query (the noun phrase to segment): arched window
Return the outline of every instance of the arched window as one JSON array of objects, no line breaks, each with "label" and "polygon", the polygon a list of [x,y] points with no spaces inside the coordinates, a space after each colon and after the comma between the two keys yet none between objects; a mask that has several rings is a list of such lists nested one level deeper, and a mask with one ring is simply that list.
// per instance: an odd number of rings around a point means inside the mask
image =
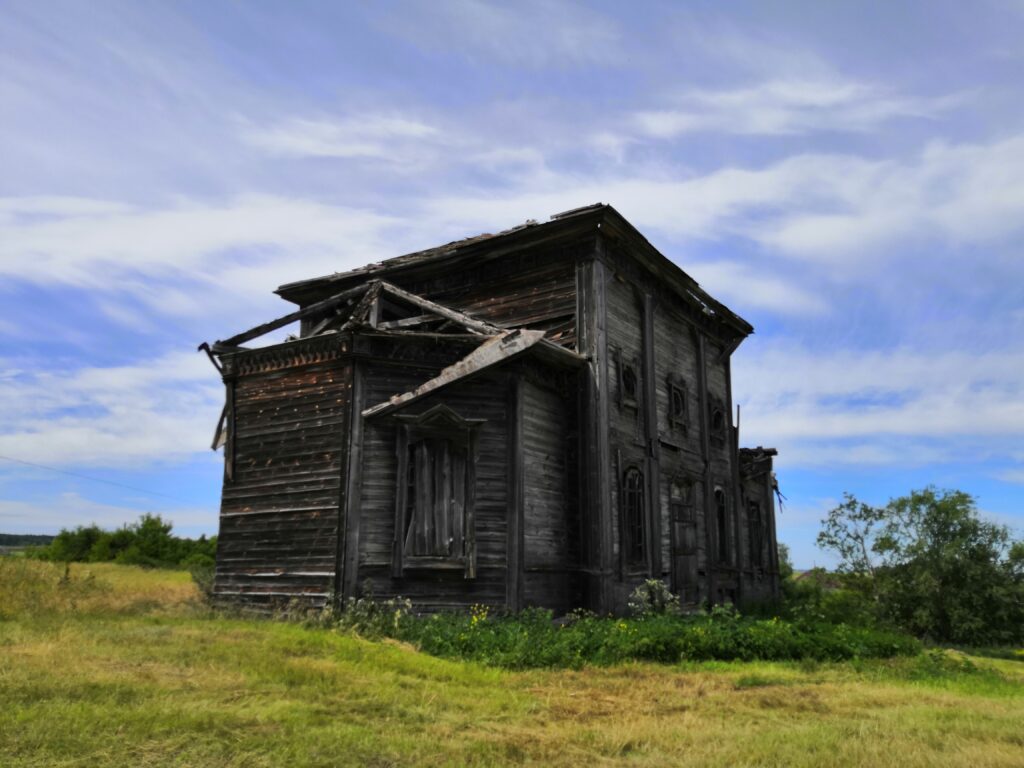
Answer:
[{"label": "arched window", "polygon": [[731,559],[730,555],[731,549],[729,538],[727,503],[726,493],[722,487],[715,487],[714,496],[716,518],[717,551],[719,563],[728,563]]},{"label": "arched window", "polygon": [[646,559],[644,529],[644,490],[643,473],[636,468],[628,468],[624,474],[622,495],[623,505],[623,550],[627,565],[637,565],[645,563]]}]

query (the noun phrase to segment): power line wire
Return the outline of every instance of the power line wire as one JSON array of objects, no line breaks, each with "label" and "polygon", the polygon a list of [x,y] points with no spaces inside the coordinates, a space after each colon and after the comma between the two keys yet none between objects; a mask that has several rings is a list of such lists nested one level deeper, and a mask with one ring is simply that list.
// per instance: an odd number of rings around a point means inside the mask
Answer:
[{"label": "power line wire", "polygon": [[94,477],[49,466],[10,457],[8,456],[0,455],[0,459],[32,467],[46,470],[82,479],[105,484],[153,496],[157,496],[183,503],[190,503],[184,499],[159,492],[145,489],[109,480]]}]

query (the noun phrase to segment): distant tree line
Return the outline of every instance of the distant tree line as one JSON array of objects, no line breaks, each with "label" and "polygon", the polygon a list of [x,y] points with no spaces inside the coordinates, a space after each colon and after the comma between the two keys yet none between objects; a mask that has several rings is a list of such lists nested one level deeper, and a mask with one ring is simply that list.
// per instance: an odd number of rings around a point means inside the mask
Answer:
[{"label": "distant tree line", "polygon": [[1017,644],[1024,642],[1024,541],[1014,539],[1008,527],[981,518],[973,497],[961,491],[940,491],[929,487],[892,500],[885,507],[872,507],[845,493],[843,502],[827,514],[817,540],[820,546],[839,555],[838,574],[818,573],[786,587],[791,604],[827,620],[871,622],[896,627],[926,640],[966,645]]},{"label": "distant tree line", "polygon": [[0,533],[0,547],[12,547],[43,546],[49,544],[55,537],[51,535],[31,534],[6,534]]},{"label": "distant tree line", "polygon": [[79,526],[74,529],[63,529],[45,546],[33,548],[29,554],[40,559],[63,562],[111,562],[149,567],[178,567],[213,566],[216,549],[216,537],[201,536],[197,539],[182,538],[172,535],[173,523],[163,520],[160,515],[144,514],[137,521],[113,531],[104,530],[96,525]]}]

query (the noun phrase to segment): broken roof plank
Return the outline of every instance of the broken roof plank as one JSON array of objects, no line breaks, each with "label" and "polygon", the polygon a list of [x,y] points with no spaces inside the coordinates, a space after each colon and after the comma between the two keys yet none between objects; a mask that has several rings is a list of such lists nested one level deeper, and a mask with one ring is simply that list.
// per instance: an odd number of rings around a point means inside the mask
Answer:
[{"label": "broken roof plank", "polygon": [[373,280],[368,283],[368,289],[354,309],[348,319],[341,327],[342,332],[350,330],[357,326],[367,324],[373,309],[380,296],[382,285],[380,281]]},{"label": "broken roof plank", "polygon": [[444,387],[478,373],[497,364],[523,353],[544,339],[544,331],[517,330],[504,332],[491,338],[457,362],[444,369],[436,376],[413,390],[393,396],[384,402],[362,411],[362,415],[366,418],[391,412],[422,398]]},{"label": "broken roof plank", "polygon": [[215,342],[214,348],[236,347],[246,342],[303,318],[330,308],[367,290],[367,286],[365,284],[341,292],[321,301],[245,331],[222,341]]},{"label": "broken roof plank", "polygon": [[465,314],[406,291],[386,281],[380,281],[380,285],[384,291],[422,309],[452,321],[470,330],[483,335],[492,335],[503,332],[497,326],[471,317]]}]

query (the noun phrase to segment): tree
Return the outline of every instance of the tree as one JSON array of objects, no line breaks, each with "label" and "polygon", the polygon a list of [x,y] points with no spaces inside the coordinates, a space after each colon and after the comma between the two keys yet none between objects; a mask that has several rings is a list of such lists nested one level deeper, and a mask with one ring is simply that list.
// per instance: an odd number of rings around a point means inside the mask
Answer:
[{"label": "tree", "polygon": [[1012,541],[1008,528],[980,518],[974,498],[960,491],[939,491],[930,487],[893,500],[880,509],[862,503],[845,493],[844,502],[829,512],[818,538],[818,544],[840,556],[839,570],[848,575],[876,600],[879,615],[922,637],[968,644],[1017,642],[1024,638],[1024,543]]}]

